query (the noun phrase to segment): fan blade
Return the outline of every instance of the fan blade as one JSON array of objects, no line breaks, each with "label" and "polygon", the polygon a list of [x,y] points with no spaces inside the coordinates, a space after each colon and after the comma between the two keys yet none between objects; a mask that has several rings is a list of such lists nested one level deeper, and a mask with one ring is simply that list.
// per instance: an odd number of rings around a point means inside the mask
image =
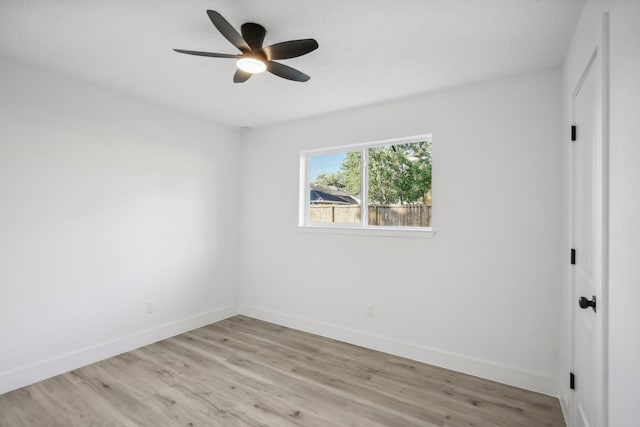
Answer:
[{"label": "fan blade", "polygon": [[247,43],[242,37],[233,27],[222,15],[215,11],[211,10],[207,10],[207,14],[214,25],[222,35],[236,47],[242,51],[248,51],[251,49]]},{"label": "fan blade", "polygon": [[193,55],[210,57],[225,58],[237,58],[241,56],[242,55],[227,54],[215,53],[205,52],[195,51],[176,49],[172,49],[176,52],[180,53]]},{"label": "fan blade", "polygon": [[233,79],[234,83],[241,83],[247,81],[252,75],[253,74],[238,69],[235,73]]},{"label": "fan blade", "polygon": [[242,36],[253,51],[259,51],[262,47],[266,31],[264,27],[258,24],[252,23],[244,23],[241,27]]},{"label": "fan blade", "polygon": [[268,61],[266,65],[267,65],[267,70],[273,74],[283,78],[295,81],[304,82],[308,81],[311,77],[295,69],[285,65],[272,61]]},{"label": "fan blade", "polygon": [[304,55],[318,48],[318,44],[316,40],[312,39],[301,39],[278,43],[264,48],[263,51],[269,60],[286,59],[292,58]]}]

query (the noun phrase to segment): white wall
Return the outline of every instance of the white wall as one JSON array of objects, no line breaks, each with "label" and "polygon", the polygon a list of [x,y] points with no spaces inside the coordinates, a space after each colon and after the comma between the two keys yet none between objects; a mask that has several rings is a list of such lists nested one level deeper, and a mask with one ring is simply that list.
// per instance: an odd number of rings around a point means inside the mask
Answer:
[{"label": "white wall", "polygon": [[610,12],[610,59],[611,63],[610,80],[611,149],[610,158],[610,244],[609,335],[609,426],[614,427],[637,426],[639,422],[638,407],[640,400],[640,267],[638,263],[640,252],[640,142],[640,1],[615,1]]},{"label": "white wall", "polygon": [[[243,139],[243,221],[241,246],[240,309],[242,313],[553,395],[557,394],[560,295],[566,261],[566,222],[561,123],[561,78],[558,69],[502,79],[357,110],[247,132]],[[297,229],[299,150],[394,138],[423,133],[433,133],[434,187],[433,223],[437,233],[433,239],[422,239],[305,233]],[[375,319],[364,316],[367,303],[375,306]]]},{"label": "white wall", "polygon": [[[160,106],[0,57],[0,393],[76,367],[235,314],[237,276],[238,134],[234,131]],[[146,300],[155,300],[157,313],[146,315]]]}]

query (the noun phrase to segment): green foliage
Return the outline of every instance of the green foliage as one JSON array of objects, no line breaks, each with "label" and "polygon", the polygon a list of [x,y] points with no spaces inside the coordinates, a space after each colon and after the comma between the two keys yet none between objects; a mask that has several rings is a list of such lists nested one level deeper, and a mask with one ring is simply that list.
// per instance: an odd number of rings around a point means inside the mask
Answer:
[{"label": "green foliage", "polygon": [[339,188],[345,188],[344,179],[344,174],[341,172],[336,172],[328,175],[326,174],[319,174],[316,178],[314,183],[316,184],[336,187]]},{"label": "green foliage", "polygon": [[361,152],[349,152],[347,155],[341,166],[341,172],[344,177],[344,189],[353,195],[359,195],[361,190]]},{"label": "green foliage", "polygon": [[369,148],[369,201],[387,204],[400,203],[423,202],[431,189],[431,142],[424,141],[416,143]]},{"label": "green foliage", "polygon": [[[387,204],[424,202],[431,190],[432,162],[430,140],[421,142],[368,148],[369,161],[368,165],[369,185],[369,203],[378,203]],[[329,175],[323,174],[319,175],[315,182],[324,185],[330,185],[344,190],[354,195],[359,195],[361,188],[361,154],[357,152],[349,152],[342,164],[340,171]]]}]

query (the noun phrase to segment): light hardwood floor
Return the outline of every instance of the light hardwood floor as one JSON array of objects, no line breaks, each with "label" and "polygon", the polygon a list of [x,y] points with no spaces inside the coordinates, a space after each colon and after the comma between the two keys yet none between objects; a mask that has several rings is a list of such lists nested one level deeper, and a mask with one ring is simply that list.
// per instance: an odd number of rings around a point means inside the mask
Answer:
[{"label": "light hardwood floor", "polygon": [[408,427],[415,426],[503,426],[516,427],[564,426],[558,400],[550,397],[317,336],[242,316],[228,319],[103,361],[0,396],[0,426],[14,427],[65,426],[322,426]]}]

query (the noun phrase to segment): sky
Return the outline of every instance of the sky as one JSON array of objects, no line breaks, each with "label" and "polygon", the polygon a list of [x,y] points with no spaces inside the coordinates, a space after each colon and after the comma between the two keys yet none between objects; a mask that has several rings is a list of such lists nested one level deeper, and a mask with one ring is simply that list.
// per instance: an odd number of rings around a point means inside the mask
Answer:
[{"label": "sky", "polygon": [[323,174],[329,174],[333,173],[338,172],[343,161],[346,157],[346,153],[337,153],[339,154],[334,154],[310,157],[310,161],[311,165],[310,172],[310,182],[314,182],[318,175]]}]

